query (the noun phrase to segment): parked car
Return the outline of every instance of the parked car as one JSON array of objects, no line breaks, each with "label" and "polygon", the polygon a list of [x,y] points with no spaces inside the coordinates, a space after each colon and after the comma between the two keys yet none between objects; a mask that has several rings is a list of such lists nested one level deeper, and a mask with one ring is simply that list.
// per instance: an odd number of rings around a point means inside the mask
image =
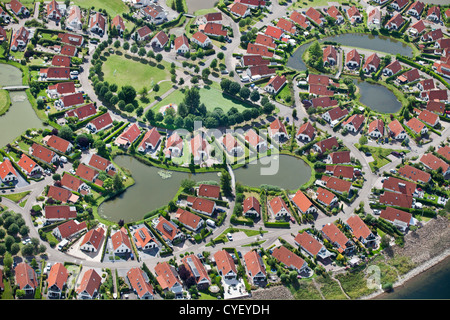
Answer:
[{"label": "parked car", "polygon": [[233,237],[232,237],[231,233],[227,233],[227,235],[226,235],[229,241],[233,241]]}]

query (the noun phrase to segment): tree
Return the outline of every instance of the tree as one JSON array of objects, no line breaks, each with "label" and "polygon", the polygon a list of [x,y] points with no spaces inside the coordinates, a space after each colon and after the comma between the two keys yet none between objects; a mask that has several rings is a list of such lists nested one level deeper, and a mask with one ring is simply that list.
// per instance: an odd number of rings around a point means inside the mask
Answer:
[{"label": "tree", "polygon": [[158,63],[160,63],[162,61],[163,57],[161,53],[158,53],[155,58]]},{"label": "tree", "polygon": [[67,125],[65,125],[61,127],[61,128],[58,132],[58,136],[63,139],[70,141],[72,140],[73,132],[73,130]]},{"label": "tree", "polygon": [[231,177],[227,170],[222,170],[221,175],[220,182],[222,191],[226,197],[233,195],[232,194]]},{"label": "tree", "polygon": [[123,47],[124,50],[128,50],[130,48],[130,44],[128,42],[124,42]]},{"label": "tree", "polygon": [[113,186],[114,190],[118,191],[122,189],[123,189],[124,185],[123,184],[122,178],[120,174],[115,174],[113,180]]},{"label": "tree", "polygon": [[228,91],[231,95],[235,95],[240,91],[241,87],[239,83],[235,82],[231,82],[230,86],[229,87]]},{"label": "tree", "polygon": [[138,55],[141,57],[145,56],[146,55],[146,51],[144,47],[141,47],[138,51]]},{"label": "tree", "polygon": [[198,108],[200,104],[200,95],[199,90],[196,86],[186,90],[183,102],[186,106],[188,111],[188,113],[196,114]]},{"label": "tree", "polygon": [[191,193],[192,189],[195,187],[196,183],[195,181],[188,179],[183,179],[181,182],[181,187],[182,187],[184,192],[189,193]]},{"label": "tree", "polygon": [[129,103],[133,102],[136,97],[136,91],[134,87],[130,85],[124,85],[119,93],[119,98],[123,99],[126,102],[124,103]]},{"label": "tree", "polygon": [[260,95],[258,91],[259,90],[252,90],[250,94],[250,100],[254,102],[256,102],[260,99]]},{"label": "tree", "polygon": [[250,96],[251,93],[249,88],[244,86],[240,89],[239,94],[239,96],[245,100],[247,100]]},{"label": "tree", "polygon": [[221,89],[224,91],[228,92],[230,85],[233,82],[229,79],[225,78],[223,78],[220,83]]},{"label": "tree", "polygon": [[154,112],[152,109],[148,109],[146,113],[145,112],[145,117],[147,120],[147,121],[151,122],[153,121],[155,117]]},{"label": "tree", "polygon": [[362,145],[366,145],[368,142],[368,138],[366,136],[362,135],[359,140],[359,144]]},{"label": "tree", "polygon": [[120,46],[120,41],[118,40],[117,39],[114,43],[114,46],[117,50]]}]

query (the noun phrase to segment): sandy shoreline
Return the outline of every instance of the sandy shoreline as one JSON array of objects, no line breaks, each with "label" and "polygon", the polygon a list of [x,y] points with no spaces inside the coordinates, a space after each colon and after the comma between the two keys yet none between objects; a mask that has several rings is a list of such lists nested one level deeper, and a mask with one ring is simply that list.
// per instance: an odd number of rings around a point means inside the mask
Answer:
[{"label": "sandy shoreline", "polygon": [[[413,269],[401,277],[401,279],[395,282],[393,286],[395,288],[404,285],[407,281],[411,280],[415,277],[424,272],[443,261],[450,256],[450,249],[448,249],[443,253],[435,257]],[[364,300],[368,300],[373,299],[383,294],[386,294],[384,290],[380,289],[380,290],[370,295],[362,297],[358,299]]]}]

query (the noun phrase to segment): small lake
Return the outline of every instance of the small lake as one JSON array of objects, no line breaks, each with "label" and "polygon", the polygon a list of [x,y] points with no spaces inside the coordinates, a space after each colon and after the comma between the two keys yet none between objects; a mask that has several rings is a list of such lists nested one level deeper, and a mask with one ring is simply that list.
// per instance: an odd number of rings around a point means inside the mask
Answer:
[{"label": "small lake", "polygon": [[393,113],[397,112],[401,109],[402,105],[398,100],[394,93],[385,87],[381,85],[374,84],[363,81],[358,80],[354,80],[355,85],[360,89],[361,96],[360,97],[360,102],[369,107],[373,110],[383,113]]},{"label": "small lake", "polygon": [[[380,35],[358,34],[348,33],[327,37],[318,41],[321,43],[328,41],[337,42],[344,46],[359,48],[378,51],[394,55],[398,53],[405,56],[412,57],[413,52],[412,48],[398,40]],[[288,60],[287,65],[289,67],[299,71],[305,71],[307,68],[305,64],[302,60],[302,55],[313,42],[310,42],[299,47]]]},{"label": "small lake", "polygon": [[218,0],[186,0],[187,8],[188,6],[188,11],[189,13],[193,13],[197,11],[197,10],[214,8],[216,3],[218,3]]},{"label": "small lake", "polygon": [[[11,93],[10,91],[11,105],[8,111],[2,116],[0,116],[0,126],[1,130],[0,139],[0,148],[11,142],[23,133],[29,128],[42,128],[43,126],[42,121],[38,118],[29,101],[25,92],[26,91],[16,91]],[[11,85],[22,85],[22,75],[20,70],[13,66],[4,64],[0,64],[0,86]]]},{"label": "small lake", "polygon": [[[98,212],[101,217],[111,221],[118,221],[122,218],[126,223],[140,220],[148,213],[167,204],[174,196],[178,190],[182,180],[188,178],[197,182],[204,181],[221,181],[217,172],[193,174],[173,171],[170,178],[164,179],[159,175],[160,168],[148,166],[129,156],[120,155],[113,160],[116,164],[129,170],[136,183],[115,199],[105,202],[99,206]],[[244,185],[257,187],[263,184],[273,185],[288,189],[296,189],[308,181],[311,173],[309,166],[300,159],[286,155],[271,158],[261,159],[255,164],[250,164],[245,168],[239,168],[234,171],[236,180]]]}]

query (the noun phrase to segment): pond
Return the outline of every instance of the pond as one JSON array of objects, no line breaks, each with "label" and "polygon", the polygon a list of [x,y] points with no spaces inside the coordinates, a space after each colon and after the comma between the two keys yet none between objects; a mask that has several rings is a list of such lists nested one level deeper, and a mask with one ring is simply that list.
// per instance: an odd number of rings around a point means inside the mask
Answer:
[{"label": "pond", "polygon": [[[122,219],[127,223],[140,220],[148,213],[167,204],[174,197],[180,186],[182,180],[188,178],[197,182],[204,181],[220,181],[219,173],[215,172],[194,174],[170,171],[170,178],[163,179],[159,173],[163,170],[152,166],[148,166],[129,156],[117,156],[114,160],[116,165],[129,169],[136,183],[115,199],[105,202],[99,206],[98,212],[101,217],[111,221],[118,221]],[[309,166],[300,159],[282,154],[278,158],[262,160],[255,164],[250,164],[245,168],[235,169],[235,176],[238,181],[245,185],[258,187],[262,184],[276,185],[288,189],[296,189],[308,181],[311,173]],[[265,170],[261,168],[267,168],[270,166],[273,170]]]},{"label": "pond", "polygon": [[188,11],[189,13],[193,13],[199,10],[203,9],[207,9],[214,8],[216,3],[218,3],[218,0],[186,0],[187,8],[188,6]]},{"label": "pond", "polygon": [[354,80],[355,85],[360,89],[360,102],[369,107],[373,110],[378,112],[385,113],[396,113],[401,109],[402,105],[393,92],[381,85],[369,83],[364,81],[358,80]]},{"label": "pond", "polygon": [[[398,53],[405,56],[412,57],[413,51],[411,47],[398,40],[388,37],[380,35],[358,34],[348,33],[327,37],[318,41],[321,43],[328,41],[337,42],[344,46],[359,48],[378,51],[394,55]],[[307,68],[305,64],[302,60],[302,55],[313,42],[310,42],[299,47],[288,60],[287,65],[289,67],[299,71],[305,71]]]},{"label": "pond", "polygon": [[[11,93],[10,91],[11,105],[8,111],[2,116],[0,116],[0,126],[1,130],[0,141],[0,148],[11,142],[23,133],[29,128],[42,128],[43,126],[42,121],[38,118],[31,105],[26,95],[25,91],[16,91]],[[13,85],[22,85],[22,75],[20,70],[10,65],[0,64],[0,86]]]}]

